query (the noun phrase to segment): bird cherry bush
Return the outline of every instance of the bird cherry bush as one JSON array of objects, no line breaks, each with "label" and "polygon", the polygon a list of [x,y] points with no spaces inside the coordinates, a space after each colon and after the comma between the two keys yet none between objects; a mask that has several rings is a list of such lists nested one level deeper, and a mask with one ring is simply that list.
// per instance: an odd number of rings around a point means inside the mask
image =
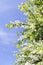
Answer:
[{"label": "bird cherry bush", "polygon": [[19,5],[18,4],[18,8],[19,8],[21,12],[23,12],[26,17],[26,21],[25,19],[26,22],[22,22],[18,20],[14,21],[16,22],[11,22],[8,24],[5,25],[9,28],[11,28],[17,26],[18,27],[19,26],[23,28],[22,34],[21,35],[19,39],[18,40],[18,44],[15,46],[20,50],[15,53],[16,55],[16,59],[17,57],[15,64],[16,65],[43,65],[43,0],[25,0],[27,1],[23,2]]}]

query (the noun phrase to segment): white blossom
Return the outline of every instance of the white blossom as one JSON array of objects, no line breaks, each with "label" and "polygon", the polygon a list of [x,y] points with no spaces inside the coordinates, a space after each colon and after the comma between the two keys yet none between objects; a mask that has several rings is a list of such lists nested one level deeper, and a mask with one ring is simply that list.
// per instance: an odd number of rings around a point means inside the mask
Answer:
[{"label": "white blossom", "polygon": [[26,62],[25,65],[30,65],[30,63]]}]

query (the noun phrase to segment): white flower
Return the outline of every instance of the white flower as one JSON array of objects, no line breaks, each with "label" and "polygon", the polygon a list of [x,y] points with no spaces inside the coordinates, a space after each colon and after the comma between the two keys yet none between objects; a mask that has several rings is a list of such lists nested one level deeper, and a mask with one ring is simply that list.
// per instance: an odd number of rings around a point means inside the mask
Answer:
[{"label": "white flower", "polygon": [[43,55],[43,50],[40,50],[38,53],[42,55]]},{"label": "white flower", "polygon": [[20,26],[23,28],[24,28],[24,25]]},{"label": "white flower", "polygon": [[26,38],[26,35],[23,36],[22,34],[18,40],[22,40],[22,39]]},{"label": "white flower", "polygon": [[[25,65],[31,65],[29,62],[26,62]],[[31,64],[33,65],[35,64]]]},{"label": "white flower", "polygon": [[25,64],[26,65],[30,65],[27,61]]},{"label": "white flower", "polygon": [[42,12],[43,14],[43,9]]},{"label": "white flower", "polygon": [[28,11],[27,13],[24,13],[24,15],[28,15]]},{"label": "white flower", "polygon": [[24,43],[20,46],[24,46],[28,44],[29,43]]}]

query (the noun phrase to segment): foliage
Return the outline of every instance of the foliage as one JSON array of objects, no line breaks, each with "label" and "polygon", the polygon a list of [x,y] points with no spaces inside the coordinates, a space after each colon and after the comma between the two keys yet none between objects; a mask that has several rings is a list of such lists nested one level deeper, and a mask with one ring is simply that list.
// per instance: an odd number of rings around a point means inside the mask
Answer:
[{"label": "foliage", "polygon": [[16,63],[15,61],[15,65],[43,65],[43,0],[27,0],[27,1],[20,3],[22,4],[17,7],[21,10],[19,11],[22,11],[26,17],[26,22],[21,22],[18,20],[14,22],[10,22],[10,24],[6,24],[6,25],[9,29],[9,26],[11,28],[16,26],[20,26],[24,29],[22,33],[22,34],[18,40],[17,48],[20,48],[18,49],[20,50],[15,53],[17,58]]}]

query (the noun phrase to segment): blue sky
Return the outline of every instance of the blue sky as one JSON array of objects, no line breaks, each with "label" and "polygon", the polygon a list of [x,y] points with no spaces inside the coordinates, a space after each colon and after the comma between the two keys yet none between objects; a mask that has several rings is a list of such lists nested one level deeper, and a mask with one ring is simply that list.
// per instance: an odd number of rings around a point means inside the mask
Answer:
[{"label": "blue sky", "polygon": [[[14,44],[13,43],[14,39],[15,40],[17,41],[18,37],[16,36],[16,32],[19,31],[20,33],[21,29],[11,28],[13,29],[7,29],[5,26],[5,24],[10,22],[11,21],[19,20],[24,21],[24,20],[23,16],[24,17],[23,13],[19,11],[17,5],[18,7],[18,3],[19,4],[23,1],[21,0],[0,0],[0,65],[13,65],[13,64],[15,60],[15,56],[14,58],[13,52],[17,50]],[[22,0],[24,1],[26,0]]]}]

